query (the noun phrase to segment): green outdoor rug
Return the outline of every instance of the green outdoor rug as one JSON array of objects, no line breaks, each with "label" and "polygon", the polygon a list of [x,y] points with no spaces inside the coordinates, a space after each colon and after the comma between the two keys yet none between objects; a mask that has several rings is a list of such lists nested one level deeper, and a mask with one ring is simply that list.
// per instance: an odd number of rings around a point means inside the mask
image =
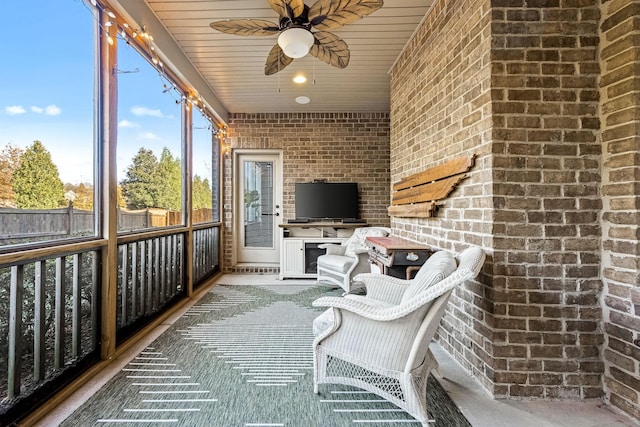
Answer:
[{"label": "green outdoor rug", "polygon": [[[321,385],[319,394],[313,394],[312,321],[321,311],[311,306],[313,300],[325,295],[339,295],[341,291],[322,285],[288,283],[261,286],[217,285],[184,315],[66,420],[62,426],[147,426],[170,425],[174,426],[329,427],[361,425],[394,426],[400,424],[420,426],[410,415],[378,396],[352,387]],[[430,378],[428,403],[433,426],[452,427],[471,426],[435,379]]]}]

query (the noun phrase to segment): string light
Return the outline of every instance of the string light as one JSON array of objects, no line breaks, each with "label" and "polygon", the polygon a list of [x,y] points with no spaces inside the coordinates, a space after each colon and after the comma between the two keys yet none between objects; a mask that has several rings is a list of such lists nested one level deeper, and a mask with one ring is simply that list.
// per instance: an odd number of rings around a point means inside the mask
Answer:
[{"label": "string light", "polygon": [[230,156],[231,150],[231,145],[227,143],[226,136],[227,138],[227,128],[223,125],[218,125],[217,129],[212,130],[213,135],[219,140],[221,148],[222,154],[226,157]]},{"label": "string light", "polygon": [[[163,93],[169,93],[172,97],[174,91],[181,93],[177,86],[169,80],[165,74],[163,62],[158,55],[153,36],[152,36],[144,25],[140,28],[136,28],[132,26],[123,19],[118,19],[117,15],[97,0],[89,0],[89,3],[96,9],[107,15],[112,20],[107,20],[104,24],[98,23],[98,24],[106,36],[107,43],[112,46],[115,42],[115,38],[111,35],[111,28],[115,26],[120,26],[115,32],[115,37],[119,38],[129,44],[133,40],[137,40],[144,53],[159,73],[159,76],[162,82]],[[186,103],[188,108],[192,106],[198,109],[201,113],[210,123],[214,122],[209,113],[202,97],[197,94],[192,94],[188,96],[182,95],[175,100],[176,104]],[[213,135],[218,138],[224,146],[226,135],[226,127],[220,126],[212,130]],[[89,9],[88,3],[82,3]],[[229,147],[226,148],[228,153]]]}]

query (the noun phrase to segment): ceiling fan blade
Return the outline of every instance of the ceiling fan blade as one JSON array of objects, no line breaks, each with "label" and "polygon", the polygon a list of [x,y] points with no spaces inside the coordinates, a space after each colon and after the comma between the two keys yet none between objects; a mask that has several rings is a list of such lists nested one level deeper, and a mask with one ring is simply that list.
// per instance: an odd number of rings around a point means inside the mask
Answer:
[{"label": "ceiling fan blade", "polygon": [[293,59],[285,55],[284,53],[277,43],[270,51],[265,64],[265,75],[271,75],[276,73],[282,70],[287,66],[293,62]]},{"label": "ceiling fan blade", "polygon": [[311,6],[308,16],[311,24],[316,30],[332,30],[356,21],[374,12],[383,6],[383,0],[319,0]]},{"label": "ceiling fan blade", "polygon": [[347,44],[341,38],[334,34],[329,32],[315,32],[314,35],[316,42],[310,49],[309,53],[319,59],[328,64],[338,68],[344,68],[348,65],[350,58],[350,52]]},{"label": "ceiling fan blade", "polygon": [[304,0],[268,0],[270,5],[279,15],[283,17],[287,17],[290,19],[296,18],[302,14],[304,10]]},{"label": "ceiling fan blade", "polygon": [[231,20],[214,22],[209,25],[214,29],[221,32],[234,35],[247,36],[270,36],[281,32],[278,25],[266,20],[254,19],[240,19],[238,20]]}]

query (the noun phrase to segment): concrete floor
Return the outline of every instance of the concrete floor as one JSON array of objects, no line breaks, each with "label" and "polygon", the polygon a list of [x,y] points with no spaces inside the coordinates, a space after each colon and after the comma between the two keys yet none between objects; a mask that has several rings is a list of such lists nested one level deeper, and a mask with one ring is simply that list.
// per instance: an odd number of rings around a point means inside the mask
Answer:
[{"label": "concrete floor", "polygon": [[[470,375],[437,344],[433,343],[431,347],[440,365],[439,370],[442,377],[438,379],[465,416],[474,427],[627,427],[640,426],[640,423],[634,421],[598,400],[581,401],[493,400]],[[39,427],[49,427],[58,425],[83,403],[140,352],[182,315],[190,307],[185,307],[127,351],[124,355],[116,360],[106,369],[35,425]],[[269,282],[282,283],[275,275],[235,275],[224,275],[216,281],[220,283],[242,285],[264,284]],[[304,281],[287,279],[284,283],[299,284]]]},{"label": "concrete floor", "polygon": [[439,370],[442,377],[438,379],[441,384],[471,424],[478,427],[617,427],[636,426],[640,425],[611,407],[606,405],[600,400],[576,401],[514,400],[500,400],[492,399],[482,387],[446,352],[438,344],[432,343],[431,348],[440,366]]}]

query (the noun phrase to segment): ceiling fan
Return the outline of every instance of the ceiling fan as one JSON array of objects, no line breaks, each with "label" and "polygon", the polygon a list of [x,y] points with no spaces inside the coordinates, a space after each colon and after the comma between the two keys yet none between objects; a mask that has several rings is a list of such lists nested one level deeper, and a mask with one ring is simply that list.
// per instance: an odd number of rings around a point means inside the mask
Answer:
[{"label": "ceiling fan", "polygon": [[209,24],[212,28],[224,33],[243,36],[270,36],[279,34],[278,42],[270,51],[265,66],[265,74],[270,75],[279,72],[291,63],[294,58],[304,57],[308,53],[328,64],[338,68],[344,68],[349,64],[350,54],[348,46],[341,38],[326,30],[332,30],[353,22],[376,11],[383,6],[383,0],[319,0],[310,7],[304,4],[304,0],[268,0],[270,5],[280,16],[278,24],[263,19],[244,19],[220,21]]}]

